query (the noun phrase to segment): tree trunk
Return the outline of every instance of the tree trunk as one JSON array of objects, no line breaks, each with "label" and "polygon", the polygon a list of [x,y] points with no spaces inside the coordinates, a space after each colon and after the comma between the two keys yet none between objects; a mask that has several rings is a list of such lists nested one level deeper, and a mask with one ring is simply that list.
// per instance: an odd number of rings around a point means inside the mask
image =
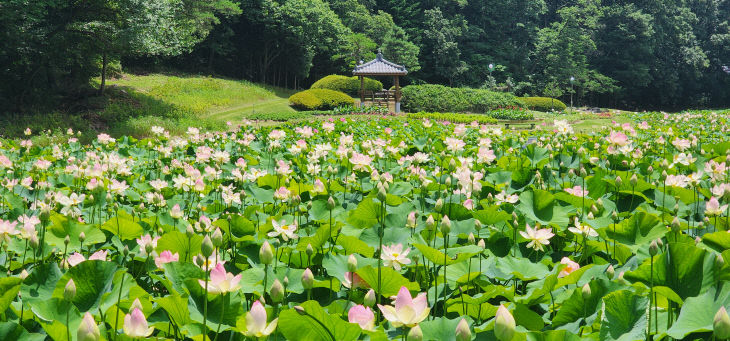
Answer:
[{"label": "tree trunk", "polygon": [[104,94],[105,86],[107,65],[108,63],[106,50],[103,50],[102,61],[101,82],[99,90],[99,96],[101,96]]}]

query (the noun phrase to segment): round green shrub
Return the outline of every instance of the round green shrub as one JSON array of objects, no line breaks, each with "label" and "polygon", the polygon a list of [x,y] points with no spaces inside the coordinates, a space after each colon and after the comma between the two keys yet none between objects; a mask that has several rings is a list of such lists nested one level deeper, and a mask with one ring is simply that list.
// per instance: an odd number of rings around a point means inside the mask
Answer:
[{"label": "round green shrub", "polygon": [[[326,89],[338,91],[354,96],[359,95],[360,87],[360,81],[358,77],[350,77],[339,75],[329,75],[313,83],[310,89]],[[364,90],[369,91],[380,91],[383,87],[382,83],[373,79],[365,77],[364,80]]]},{"label": "round green shrub", "polygon": [[326,89],[309,89],[297,93],[289,97],[289,105],[298,110],[330,110],[342,105],[354,105],[354,99],[346,94],[342,92]]},{"label": "round green shrub", "polygon": [[538,111],[544,112],[557,111],[564,111],[567,107],[564,103],[559,100],[548,97],[523,97],[519,99],[525,104],[528,109]]}]

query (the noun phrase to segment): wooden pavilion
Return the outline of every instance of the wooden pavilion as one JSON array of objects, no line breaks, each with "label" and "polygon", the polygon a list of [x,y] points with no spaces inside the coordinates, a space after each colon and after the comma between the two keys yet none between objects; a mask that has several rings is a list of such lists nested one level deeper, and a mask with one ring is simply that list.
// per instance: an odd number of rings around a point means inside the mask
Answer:
[{"label": "wooden pavilion", "polygon": [[[407,71],[405,67],[394,63],[384,59],[382,54],[379,50],[375,59],[366,63],[361,63],[355,67],[352,74],[359,77],[361,86],[360,91],[360,106],[368,99],[375,105],[383,104],[387,107],[392,98],[395,103],[395,113],[400,112],[400,104],[401,94],[399,82],[399,77],[407,75]],[[379,77],[381,76],[392,76],[394,79],[395,90],[369,91],[364,91],[364,77]]]}]

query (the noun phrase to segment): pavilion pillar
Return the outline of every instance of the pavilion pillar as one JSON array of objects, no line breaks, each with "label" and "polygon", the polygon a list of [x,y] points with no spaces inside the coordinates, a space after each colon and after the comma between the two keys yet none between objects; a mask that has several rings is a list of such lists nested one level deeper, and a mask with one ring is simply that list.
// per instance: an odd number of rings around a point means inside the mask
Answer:
[{"label": "pavilion pillar", "polygon": [[395,81],[394,79],[395,87],[395,113],[400,113],[400,97],[401,99],[399,80],[399,76],[395,76]]},{"label": "pavilion pillar", "polygon": [[359,76],[360,80],[360,107],[363,107],[364,101],[364,78],[363,76]]}]

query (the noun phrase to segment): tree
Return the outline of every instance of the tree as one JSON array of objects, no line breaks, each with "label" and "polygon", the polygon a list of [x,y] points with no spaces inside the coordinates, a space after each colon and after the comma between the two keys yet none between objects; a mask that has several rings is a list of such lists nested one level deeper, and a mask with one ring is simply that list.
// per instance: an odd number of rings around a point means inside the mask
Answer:
[{"label": "tree", "polygon": [[457,40],[462,34],[464,27],[464,21],[458,18],[452,19],[445,18],[442,12],[438,7],[434,9],[425,11],[425,24],[426,28],[423,33],[423,38],[420,42],[423,53],[424,70],[429,80],[443,81],[447,81],[450,86],[454,85],[456,78],[468,70],[468,66],[465,62],[461,60],[461,52]]}]

